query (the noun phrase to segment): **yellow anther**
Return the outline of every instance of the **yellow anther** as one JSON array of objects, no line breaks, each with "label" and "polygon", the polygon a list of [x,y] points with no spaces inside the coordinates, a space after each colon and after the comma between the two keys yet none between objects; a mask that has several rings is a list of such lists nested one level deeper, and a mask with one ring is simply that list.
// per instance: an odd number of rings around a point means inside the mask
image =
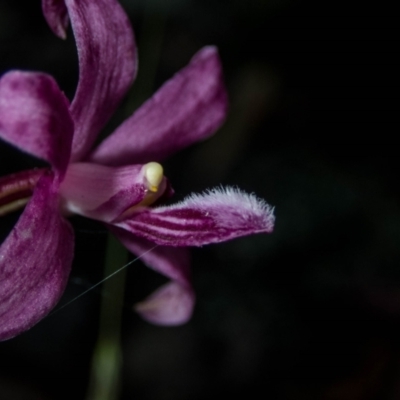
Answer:
[{"label": "yellow anther", "polygon": [[144,174],[146,178],[148,185],[148,189],[152,192],[157,192],[158,188],[158,187],[162,181],[163,177],[163,168],[159,163],[155,162],[151,162],[145,165],[144,166]]},{"label": "yellow anther", "polygon": [[23,207],[28,203],[29,199],[30,198],[26,198],[24,199],[19,199],[7,204],[0,206],[0,217],[7,214],[17,210]]}]

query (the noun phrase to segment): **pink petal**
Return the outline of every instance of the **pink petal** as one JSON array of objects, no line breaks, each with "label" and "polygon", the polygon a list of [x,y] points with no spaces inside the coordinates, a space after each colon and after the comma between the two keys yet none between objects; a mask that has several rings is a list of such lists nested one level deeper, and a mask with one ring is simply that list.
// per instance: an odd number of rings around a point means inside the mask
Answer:
[{"label": "pink petal", "polygon": [[111,229],[126,247],[134,254],[141,257],[141,260],[149,267],[166,276],[173,281],[163,286],[143,301],[139,303],[135,306],[135,310],[146,320],[152,323],[162,325],[179,325],[187,322],[190,318],[192,314],[195,302],[195,295],[191,284],[189,275],[190,271],[190,255],[188,249],[182,248],[178,249],[164,246],[158,246],[154,248],[154,244],[144,239],[138,238],[128,232],[118,228],[112,227]]},{"label": "pink petal", "polygon": [[165,181],[160,185],[158,193],[149,192],[144,171],[145,167],[141,165],[135,165],[117,168],[109,167],[88,163],[72,163],[68,169],[65,178],[60,187],[60,194],[62,198],[62,207],[68,213],[77,214],[100,220],[104,222],[111,222],[118,217],[125,211],[143,201],[150,196],[152,201],[162,194],[165,189]]},{"label": "pink petal", "polygon": [[172,326],[181,325],[187,322],[192,316],[195,300],[194,294],[181,285],[175,282],[170,282],[161,287],[143,301],[135,305],[134,309],[147,321],[159,325]]},{"label": "pink petal", "polygon": [[0,248],[0,340],[8,339],[30,328],[47,315],[58,301],[64,290],[71,267],[73,255],[73,232],[69,223],[61,217],[58,211],[58,197],[52,182],[52,176],[45,175],[40,180],[31,199],[16,225]]},{"label": "pink petal", "polygon": [[42,0],[42,8],[45,18],[53,32],[62,39],[66,39],[66,30],[68,26],[69,21],[67,9],[65,5],[64,0]]},{"label": "pink petal", "polygon": [[59,89],[53,78],[46,74],[16,71],[12,71],[2,76],[0,80],[0,137],[18,147],[22,150],[49,162],[61,177],[65,171],[69,160],[73,130],[73,123],[68,109],[69,105],[67,99]]},{"label": "pink petal", "polygon": [[210,46],[202,49],[194,57],[188,66],[163,85],[159,91],[128,119],[111,135],[99,145],[90,158],[96,162],[109,165],[120,165],[132,163],[142,163],[154,160],[159,161],[174,152],[212,135],[221,124],[225,118],[227,107],[227,98],[222,79],[221,65],[216,48]]},{"label": "pink petal", "polygon": [[116,224],[118,226],[134,234],[161,245],[170,246],[200,246],[205,244],[221,242],[242,236],[258,233],[269,233],[273,230],[274,220],[273,209],[262,200],[233,188],[215,189],[203,195],[192,195],[181,202],[175,205],[143,210]]},{"label": "pink petal", "polygon": [[80,70],[80,76],[76,94],[71,106],[71,112],[75,125],[72,155],[73,161],[82,160],[92,145],[98,133],[113,113],[133,81],[137,68],[137,62],[136,51],[133,34],[129,20],[117,0],[65,0],[75,37],[78,51]]}]

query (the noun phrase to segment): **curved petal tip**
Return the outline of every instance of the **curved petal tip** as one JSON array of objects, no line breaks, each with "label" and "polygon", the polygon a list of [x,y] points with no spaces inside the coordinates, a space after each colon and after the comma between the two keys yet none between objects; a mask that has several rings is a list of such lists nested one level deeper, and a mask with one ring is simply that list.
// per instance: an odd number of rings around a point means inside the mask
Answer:
[{"label": "curved petal tip", "polygon": [[186,323],[190,318],[193,311],[195,300],[195,296],[193,292],[176,282],[170,282],[160,288],[146,299],[134,306],[134,310],[140,314],[142,318],[154,324],[168,326],[180,325]]},{"label": "curved petal tip", "polygon": [[61,39],[65,39],[67,35],[66,32],[69,23],[69,19],[66,4],[65,6],[64,0],[42,0],[42,10],[45,18],[49,26],[55,35],[61,38]]}]

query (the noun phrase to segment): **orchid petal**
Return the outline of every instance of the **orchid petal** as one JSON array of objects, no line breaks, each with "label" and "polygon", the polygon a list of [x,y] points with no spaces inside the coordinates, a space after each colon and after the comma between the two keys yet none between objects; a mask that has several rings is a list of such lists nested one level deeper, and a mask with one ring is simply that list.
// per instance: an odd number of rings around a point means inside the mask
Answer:
[{"label": "orchid petal", "polygon": [[164,84],[159,91],[128,119],[111,135],[102,142],[90,157],[92,161],[108,165],[121,165],[136,162],[142,163],[154,160],[159,161],[172,153],[192,144],[213,134],[222,123],[225,118],[227,106],[227,98],[222,79],[221,65],[216,48],[210,46],[202,49],[195,55],[189,65]]},{"label": "orchid petal", "polygon": [[60,38],[65,39],[66,37],[66,31],[69,22],[68,13],[64,0],[42,0],[42,7],[43,13],[48,24],[54,33]]},{"label": "orchid petal", "polygon": [[82,159],[91,147],[98,133],[114,112],[122,98],[126,93],[136,75],[137,65],[136,51],[133,34],[128,18],[118,2],[114,0],[65,0],[75,37],[78,52],[80,69],[80,77],[76,93],[71,106],[71,112],[75,125],[75,130],[73,142],[72,159],[74,161]]},{"label": "orchid petal", "polygon": [[166,182],[162,181],[157,191],[153,192],[149,191],[145,171],[147,166],[135,165],[117,168],[109,167],[88,163],[72,163],[68,169],[65,178],[60,187],[60,194],[63,200],[62,208],[68,213],[77,214],[100,220],[104,222],[111,222],[130,208],[148,199],[152,202],[156,200],[164,191]]},{"label": "orchid petal", "polygon": [[136,304],[135,309],[144,319],[152,323],[160,325],[179,325],[187,322],[190,318],[192,314],[195,302],[195,295],[190,280],[190,254],[187,248],[175,248],[163,246],[156,246],[152,243],[144,239],[136,237],[130,233],[112,226],[112,230],[118,238],[130,251],[138,256],[149,267],[166,276],[173,281],[164,285],[140,303]]},{"label": "orchid petal", "polygon": [[0,137],[23,150],[50,163],[61,177],[64,173],[69,160],[73,131],[73,123],[68,108],[68,101],[60,90],[52,77],[47,74],[16,71],[12,71],[2,76],[0,80]]},{"label": "orchid petal", "polygon": [[134,309],[147,321],[157,325],[173,326],[185,324],[192,316],[195,300],[194,294],[185,287],[175,282],[171,282],[164,285],[158,289],[143,301],[135,305]]},{"label": "orchid petal", "polygon": [[116,224],[118,226],[136,235],[161,245],[170,246],[200,246],[205,244],[221,242],[242,236],[257,233],[268,233],[272,231],[274,222],[273,209],[262,200],[253,195],[249,195],[237,189],[229,188],[225,189],[214,189],[203,195],[192,195],[175,205],[143,210]]},{"label": "orchid petal", "polygon": [[58,211],[58,197],[50,175],[45,175],[39,180],[32,198],[10,234],[0,248],[0,340],[8,339],[30,328],[45,316],[55,306],[63,292],[68,278],[73,256],[73,232],[69,223],[61,217]]}]

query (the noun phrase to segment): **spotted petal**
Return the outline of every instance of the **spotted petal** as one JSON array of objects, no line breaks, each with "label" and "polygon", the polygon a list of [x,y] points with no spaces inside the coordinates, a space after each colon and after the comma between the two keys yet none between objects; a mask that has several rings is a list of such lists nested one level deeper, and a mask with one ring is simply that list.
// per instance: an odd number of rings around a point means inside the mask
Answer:
[{"label": "spotted petal", "polygon": [[128,18],[118,2],[114,0],[42,0],[42,7],[49,24],[56,33],[62,36],[66,26],[65,11],[66,5],[75,37],[78,51],[80,71],[79,81],[76,93],[71,106],[71,112],[75,125],[75,130],[72,154],[73,161],[81,160],[90,148],[100,130],[112,115],[136,76],[137,64],[136,51],[133,34]]},{"label": "spotted petal", "polygon": [[68,109],[69,105],[67,100],[51,76],[41,73],[12,71],[2,76],[0,80],[0,137],[30,154],[49,162],[62,178],[69,161],[73,130],[73,123]]},{"label": "spotted petal", "polygon": [[52,176],[43,176],[38,183],[32,198],[14,228],[0,248],[0,340],[6,340],[30,328],[45,316],[55,306],[63,292],[66,284],[72,262],[73,252],[73,232],[69,223],[61,217],[58,211],[58,197],[54,190]]},{"label": "spotted petal", "polygon": [[170,246],[198,246],[225,241],[238,237],[256,233],[268,233],[272,231],[274,223],[273,209],[262,200],[233,188],[226,189],[214,189],[203,195],[192,195],[180,203],[174,205],[143,210],[116,224],[118,226],[136,235],[161,245]]},{"label": "spotted petal", "polygon": [[152,323],[160,325],[179,325],[187,322],[190,318],[193,311],[195,300],[195,295],[191,284],[189,275],[190,271],[190,255],[188,249],[184,248],[179,249],[163,246],[156,246],[152,243],[144,239],[136,237],[127,231],[113,227],[112,230],[123,244],[133,253],[140,257],[143,262],[149,267],[173,280],[157,290],[142,302],[136,304],[135,309],[144,319]]},{"label": "spotted petal", "polygon": [[122,165],[134,162],[143,163],[151,161],[160,161],[174,152],[212,135],[220,126],[225,118],[227,106],[227,98],[222,79],[221,65],[216,48],[210,46],[202,49],[195,55],[189,65],[178,73],[169,81],[163,85],[159,91],[128,119],[111,135],[103,141],[91,156],[92,161],[108,165]]}]

